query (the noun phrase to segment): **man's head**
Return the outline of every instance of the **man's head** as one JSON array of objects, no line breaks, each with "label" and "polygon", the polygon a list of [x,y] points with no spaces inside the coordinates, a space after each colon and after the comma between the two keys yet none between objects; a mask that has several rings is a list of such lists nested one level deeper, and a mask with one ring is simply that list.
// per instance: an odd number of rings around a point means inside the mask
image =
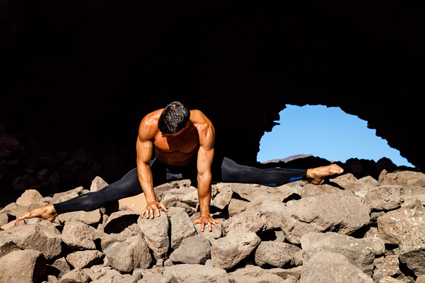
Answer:
[{"label": "man's head", "polygon": [[174,101],[167,105],[162,112],[158,121],[158,127],[162,134],[168,135],[177,133],[186,126],[189,120],[190,116],[190,111],[188,107],[184,104],[178,101]]}]

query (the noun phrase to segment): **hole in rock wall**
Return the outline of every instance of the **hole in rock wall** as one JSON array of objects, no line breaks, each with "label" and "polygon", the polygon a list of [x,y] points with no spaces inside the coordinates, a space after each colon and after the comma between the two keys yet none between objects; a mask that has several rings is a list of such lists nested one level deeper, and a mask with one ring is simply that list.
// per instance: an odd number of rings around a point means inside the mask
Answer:
[{"label": "hole in rock wall", "polygon": [[380,159],[384,157],[388,158],[397,166],[407,166],[414,167],[407,159],[401,156],[398,150],[390,147],[386,140],[376,135],[376,130],[367,127],[367,122],[354,115],[347,114],[338,107],[328,107],[321,105],[308,105],[304,106],[288,105],[279,113],[280,119],[277,126],[274,127],[271,132],[266,132],[260,140],[260,148],[257,158],[257,162],[264,162],[275,159],[289,159],[300,154],[311,155],[323,158],[332,161],[339,161],[344,162],[350,158],[354,158],[378,161]]}]

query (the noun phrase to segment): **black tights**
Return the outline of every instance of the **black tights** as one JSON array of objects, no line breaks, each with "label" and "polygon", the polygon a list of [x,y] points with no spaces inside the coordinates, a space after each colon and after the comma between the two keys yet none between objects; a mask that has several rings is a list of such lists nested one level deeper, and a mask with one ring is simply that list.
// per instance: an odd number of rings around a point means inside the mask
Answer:
[{"label": "black tights", "polygon": [[[212,169],[214,182],[254,183],[264,185],[275,186],[279,186],[289,182],[302,179],[306,177],[306,170],[297,170],[281,168],[271,168],[263,169],[239,164],[228,158],[215,158]],[[133,168],[118,181],[113,183],[99,191],[88,193],[58,204],[54,204],[55,209],[58,214],[79,210],[90,211],[99,208],[109,202],[139,194],[143,192],[138,179],[137,168]],[[196,157],[188,166],[175,168],[169,167],[155,159],[151,161],[150,166],[153,175],[154,187],[172,180],[187,179],[192,179],[192,184],[196,184]]]}]

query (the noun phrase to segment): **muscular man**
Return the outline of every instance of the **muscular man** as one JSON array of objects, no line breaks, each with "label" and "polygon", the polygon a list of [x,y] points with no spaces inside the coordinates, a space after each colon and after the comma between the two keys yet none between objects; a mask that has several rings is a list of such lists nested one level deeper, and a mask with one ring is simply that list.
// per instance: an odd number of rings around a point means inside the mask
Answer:
[{"label": "muscular man", "polygon": [[213,219],[210,214],[211,186],[212,180],[226,182],[255,183],[267,185],[279,185],[304,178],[318,185],[325,177],[342,173],[343,169],[336,164],[304,170],[296,170],[280,168],[263,169],[241,165],[225,157],[218,156],[214,157],[214,148],[215,134],[214,127],[210,120],[199,110],[189,110],[182,102],[175,101],[165,107],[148,114],[141,121],[136,143],[137,155],[137,167],[126,174],[118,181],[97,192],[88,193],[64,202],[33,209],[22,214],[19,219],[40,217],[53,221],[58,214],[71,211],[82,210],[88,211],[96,209],[111,201],[139,194],[143,191],[147,201],[147,205],[141,217],[152,218],[160,215],[160,209],[167,211],[166,206],[155,198],[154,187],[169,181],[179,179],[191,179],[193,184],[197,186],[200,206],[200,216],[192,224],[201,224],[202,232],[206,224],[211,232],[213,225],[220,225],[219,221]]}]

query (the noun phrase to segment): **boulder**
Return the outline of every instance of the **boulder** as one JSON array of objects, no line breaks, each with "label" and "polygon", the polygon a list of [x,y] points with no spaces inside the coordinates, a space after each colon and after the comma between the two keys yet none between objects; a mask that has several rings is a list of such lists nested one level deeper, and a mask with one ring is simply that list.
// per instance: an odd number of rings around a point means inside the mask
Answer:
[{"label": "boulder", "polygon": [[101,214],[99,209],[94,210],[86,212],[87,211],[77,211],[65,213],[61,214],[57,217],[61,223],[63,223],[69,221],[73,221],[73,220],[82,222],[89,225],[96,225],[100,222],[101,218]]},{"label": "boulder", "polygon": [[124,229],[133,224],[137,223],[137,221],[140,216],[141,215],[131,210],[119,210],[121,211],[114,212],[110,215],[104,227],[104,232],[109,234],[110,233],[121,233]]},{"label": "boulder", "polygon": [[99,238],[99,232],[94,228],[82,222],[73,220],[65,223],[62,233],[62,239],[65,244],[71,249],[96,249],[95,240]]},{"label": "boulder", "polygon": [[170,258],[173,263],[201,264],[203,264],[210,258],[211,252],[211,245],[208,239],[204,237],[198,235],[183,239],[181,245],[171,253]]},{"label": "boulder", "polygon": [[262,241],[258,246],[255,252],[255,263],[259,266],[285,267],[289,267],[295,265],[294,255],[301,250],[299,247],[286,243],[274,241]]},{"label": "boulder", "polygon": [[400,207],[404,200],[404,188],[400,186],[396,186],[392,185],[392,186],[386,185],[388,186],[381,186],[375,187],[367,191],[365,191],[364,195],[365,203],[369,206],[371,210],[380,211],[386,211],[395,209]]},{"label": "boulder", "polygon": [[46,273],[46,265],[44,257],[42,253],[38,251],[27,249],[29,250],[24,250],[14,251],[0,258],[0,282],[16,283],[33,282],[40,282]]},{"label": "boulder", "polygon": [[224,237],[217,240],[212,243],[211,256],[212,261],[214,265],[219,268],[225,269],[229,269],[233,267],[250,254],[259,244],[261,240],[255,233],[243,227],[237,227],[232,230]]},{"label": "boulder", "polygon": [[171,234],[171,249],[175,249],[181,244],[182,240],[188,237],[195,235],[195,229],[187,213],[186,212],[183,212],[172,215],[170,218]]},{"label": "boulder", "polygon": [[370,208],[359,198],[348,192],[340,192],[332,194],[323,194],[313,197],[309,197],[294,201],[288,202],[282,214],[282,228],[288,241],[295,244],[299,244],[301,238],[305,233],[312,232],[332,231],[349,235],[353,233],[366,225],[370,223]]},{"label": "boulder", "polygon": [[[203,279],[209,280],[205,282],[216,282],[218,277],[225,275],[226,271],[222,269],[214,267],[197,264],[179,264],[181,265],[176,265],[164,268],[163,275],[170,280],[173,278],[178,282],[188,282],[188,280],[191,276],[196,275]],[[190,282],[196,282],[195,280]]]},{"label": "boulder", "polygon": [[170,241],[168,233],[169,231],[169,220],[167,214],[161,210],[160,216],[156,216],[152,219],[150,219],[139,217],[137,222],[142,234],[143,238],[146,242],[149,247],[152,251],[155,259],[163,259],[167,257],[167,253],[169,249],[170,245]]},{"label": "boulder", "polygon": [[425,275],[425,262],[423,259],[425,256],[425,212],[412,209],[403,208],[389,212],[377,219],[379,235],[385,243],[399,245],[400,251],[400,262],[404,263],[408,268],[414,272],[416,276]]},{"label": "boulder", "polygon": [[34,225],[25,225],[9,229],[0,233],[0,243],[2,243],[1,253],[5,253],[17,249],[13,246],[15,245],[21,249],[28,249],[40,251],[46,259],[53,259],[61,253],[62,249],[62,242],[59,231],[48,221],[43,221],[42,224]]},{"label": "boulder", "polygon": [[387,276],[397,276],[401,274],[399,262],[399,256],[397,255],[386,255],[388,256],[376,258],[373,264],[374,264],[375,268],[373,272],[373,277],[374,281],[379,281],[383,278]]},{"label": "boulder", "polygon": [[325,251],[342,254],[348,259],[350,263],[358,267],[367,275],[372,276],[374,267],[373,263],[376,255],[381,255],[385,250],[384,242],[378,238],[371,238],[357,239],[352,237],[331,232],[325,233],[311,233],[305,234],[301,239],[301,245],[303,252],[303,262],[305,263],[309,261],[313,255],[321,251]]},{"label": "boulder", "polygon": [[315,283],[319,282],[334,283],[373,283],[374,281],[360,269],[350,263],[346,257],[340,254],[324,251],[320,251],[312,256],[308,262],[304,263],[301,275],[300,283]]},{"label": "boulder", "polygon": [[150,252],[146,243],[140,235],[136,235],[126,239],[125,241],[120,242],[118,241],[111,244],[105,249],[103,251],[110,265],[115,269],[121,272],[129,273],[138,268],[148,268],[152,262],[152,258]]},{"label": "boulder", "polygon": [[37,190],[31,189],[30,190],[26,190],[16,201],[17,204],[20,205],[25,206],[29,206],[40,201],[43,197],[42,196]]},{"label": "boulder", "polygon": [[95,250],[87,250],[83,251],[76,251],[67,255],[65,260],[75,268],[83,269],[84,268],[89,267],[101,261],[103,257],[103,253],[99,251]]}]

